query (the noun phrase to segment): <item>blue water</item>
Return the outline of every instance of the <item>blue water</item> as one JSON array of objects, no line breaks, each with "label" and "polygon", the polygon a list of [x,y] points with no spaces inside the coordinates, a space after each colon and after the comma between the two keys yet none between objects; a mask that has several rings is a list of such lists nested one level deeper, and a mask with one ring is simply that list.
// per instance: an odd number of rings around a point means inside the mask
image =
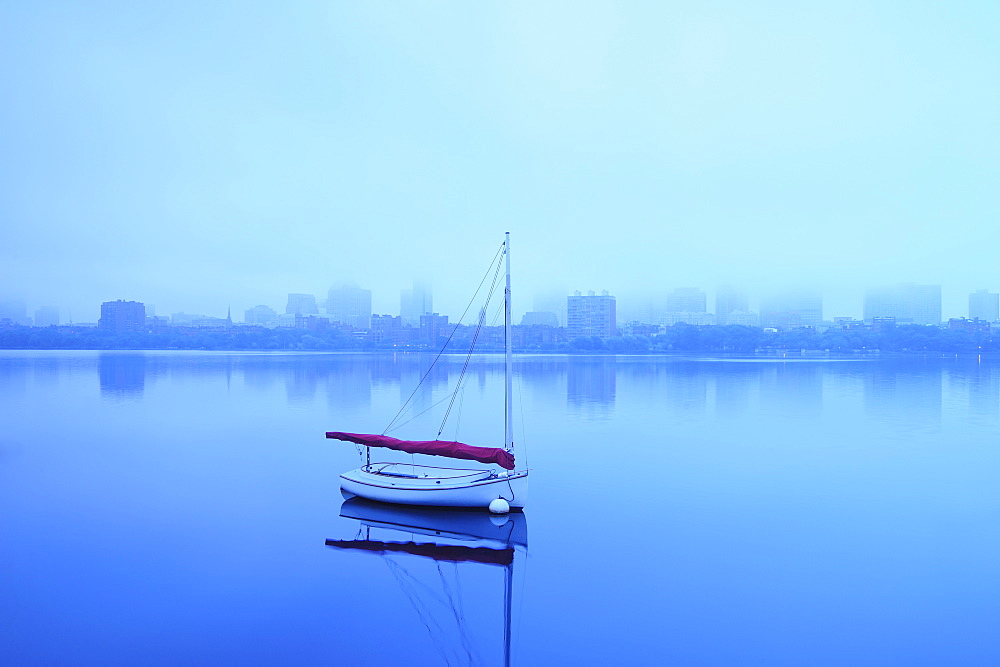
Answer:
[{"label": "blue water", "polygon": [[[516,359],[515,397],[518,460],[532,468],[526,548],[517,547],[512,567],[510,652],[513,664],[900,665],[1000,664],[996,627],[1000,612],[1000,362],[975,359],[734,359],[703,357],[536,357]],[[381,432],[408,396],[431,358],[399,355],[0,351],[0,660],[6,664],[504,664],[505,567],[330,548],[324,541],[360,538],[426,543],[433,538],[364,525],[342,516],[337,474],[360,463],[355,446],[324,439],[324,430]],[[498,356],[475,359],[442,437],[495,447],[502,441],[503,364]],[[445,397],[461,371],[461,358],[447,358],[415,399],[418,413]],[[445,402],[392,434],[423,439],[435,436]]]}]

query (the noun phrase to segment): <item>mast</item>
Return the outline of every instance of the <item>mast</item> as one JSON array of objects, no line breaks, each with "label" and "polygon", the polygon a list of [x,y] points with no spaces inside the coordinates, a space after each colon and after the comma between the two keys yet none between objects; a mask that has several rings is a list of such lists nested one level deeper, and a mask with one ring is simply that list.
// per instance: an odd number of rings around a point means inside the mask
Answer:
[{"label": "mast", "polygon": [[505,232],[506,273],[505,304],[505,351],[506,359],[505,378],[506,382],[505,391],[506,422],[505,433],[505,443],[504,448],[510,453],[513,448],[512,372],[512,320],[510,266],[510,234]]}]

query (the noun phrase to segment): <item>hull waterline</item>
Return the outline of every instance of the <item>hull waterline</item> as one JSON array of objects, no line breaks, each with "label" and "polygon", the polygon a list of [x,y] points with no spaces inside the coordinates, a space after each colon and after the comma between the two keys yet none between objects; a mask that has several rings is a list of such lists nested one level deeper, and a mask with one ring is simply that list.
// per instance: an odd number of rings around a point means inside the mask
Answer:
[{"label": "hull waterline", "polygon": [[523,509],[527,498],[527,483],[528,471],[517,471],[498,475],[485,471],[466,470],[464,475],[406,477],[376,473],[360,468],[341,474],[341,486],[344,491],[366,499],[387,503],[444,507],[487,508],[492,501],[498,498],[504,498],[512,509]]}]

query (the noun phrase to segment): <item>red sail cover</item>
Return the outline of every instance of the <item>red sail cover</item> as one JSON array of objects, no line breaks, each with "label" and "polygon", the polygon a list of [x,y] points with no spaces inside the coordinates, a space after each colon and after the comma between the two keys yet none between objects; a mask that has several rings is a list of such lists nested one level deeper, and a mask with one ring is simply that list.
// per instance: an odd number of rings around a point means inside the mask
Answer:
[{"label": "red sail cover", "polygon": [[406,441],[383,435],[359,434],[336,432],[327,432],[326,437],[368,446],[387,448],[413,454],[425,454],[477,461],[488,464],[493,463],[512,471],[515,466],[513,455],[501,448],[493,448],[473,446],[453,441]]}]

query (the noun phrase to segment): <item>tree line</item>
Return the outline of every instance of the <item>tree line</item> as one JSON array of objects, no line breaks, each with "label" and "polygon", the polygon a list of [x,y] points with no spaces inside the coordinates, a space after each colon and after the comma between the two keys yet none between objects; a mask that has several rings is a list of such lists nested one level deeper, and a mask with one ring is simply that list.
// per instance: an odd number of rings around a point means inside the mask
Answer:
[{"label": "tree line", "polygon": [[[975,353],[1000,351],[1000,342],[987,333],[918,325],[901,325],[881,331],[831,329],[821,333],[807,328],[770,333],[760,328],[736,325],[704,326],[677,324],[656,335],[627,335],[608,338],[582,337],[565,342],[530,344],[517,348],[525,352],[600,353],[722,352],[751,353],[761,350],[819,350],[833,353],[904,352]],[[377,343],[336,330],[321,331],[287,328],[268,329],[243,327],[221,330],[182,328],[144,332],[116,333],[93,328],[76,328],[69,326],[38,328],[13,326],[0,330],[0,349],[97,349],[270,350],[320,350],[369,351],[398,349],[388,342]],[[448,351],[463,352],[462,341],[454,340]],[[409,346],[413,349],[439,349],[443,337],[437,345]],[[477,350],[499,349],[479,344]]]}]

